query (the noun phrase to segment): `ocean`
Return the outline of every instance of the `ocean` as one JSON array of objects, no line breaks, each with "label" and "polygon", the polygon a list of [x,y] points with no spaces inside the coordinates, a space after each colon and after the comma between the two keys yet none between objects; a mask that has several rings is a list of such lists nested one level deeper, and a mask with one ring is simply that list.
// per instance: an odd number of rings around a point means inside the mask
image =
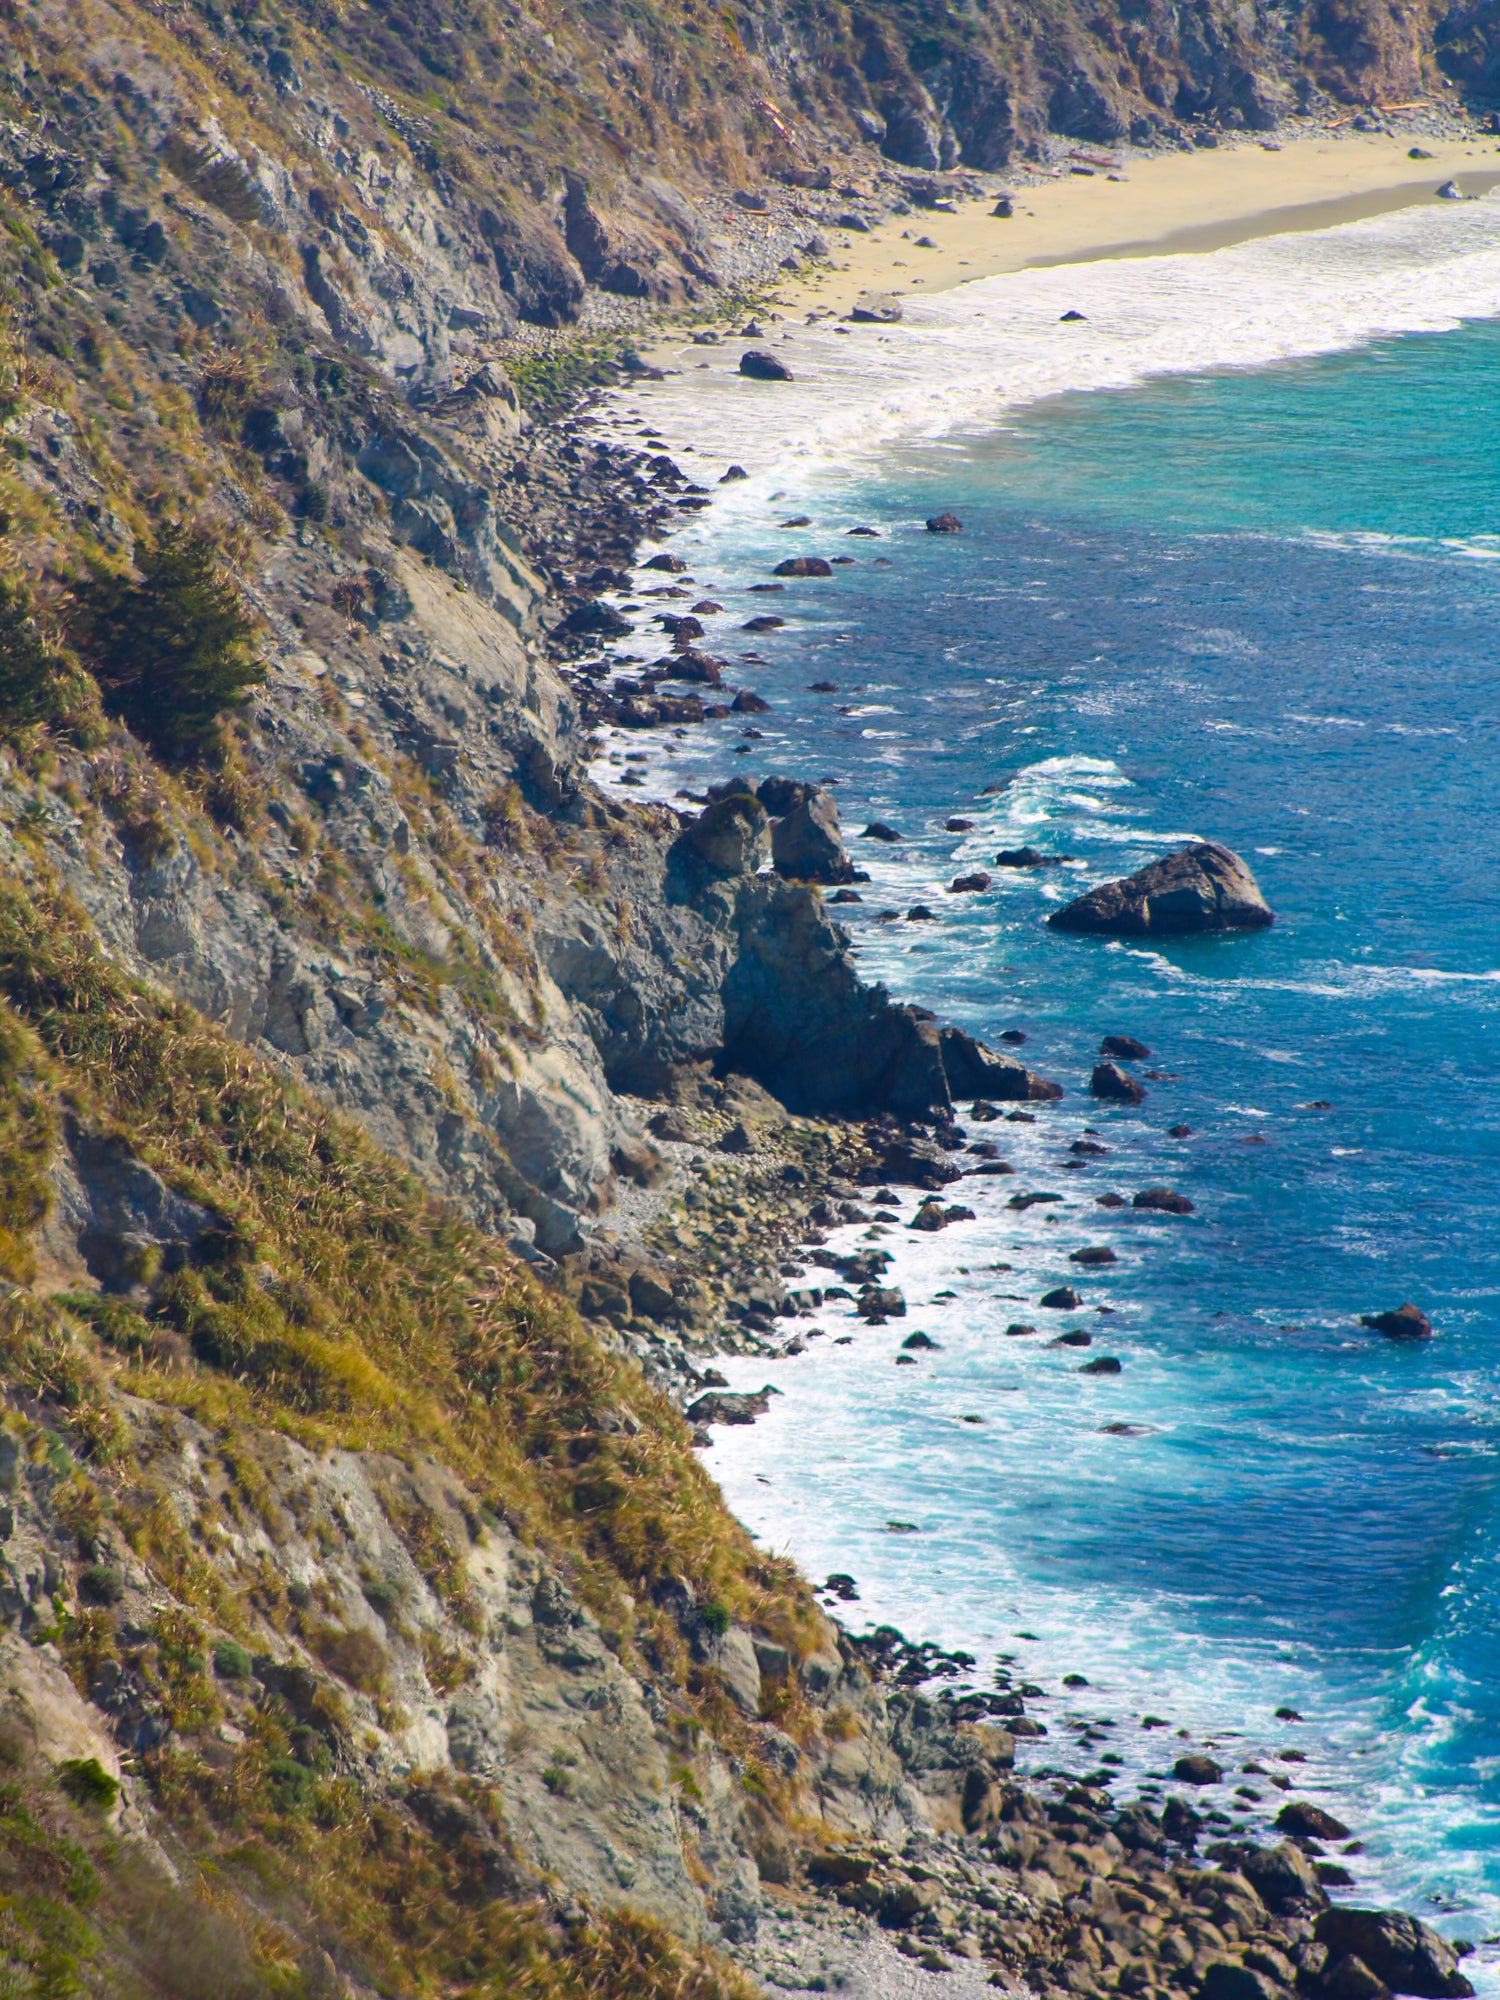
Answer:
[{"label": "ocean", "polygon": [[[815,1575],[852,1573],[860,1595],[840,1615],[972,1652],[980,1687],[999,1661],[1045,1690],[1026,1764],[1079,1774],[1107,1753],[1122,1787],[1165,1794],[1184,1730],[1232,1773],[1194,1803],[1265,1838],[1286,1795],[1311,1799],[1351,1826],[1350,1897],[1401,1904],[1476,1942],[1500,1930],[1500,1501],[1497,1489],[1500,1087],[1500,201],[1486,197],[1194,255],[1107,261],[994,277],[909,306],[899,327],[790,329],[791,385],[738,380],[738,343],[611,406],[615,435],[658,438],[706,486],[734,459],[750,474],[671,535],[699,594],[724,604],[703,640],[771,710],[676,734],[613,734],[597,766],[605,782],[668,798],[741,770],[834,782],[854,857],[871,875],[846,920],[863,974],[992,1040],[1018,1030],[1025,1060],[1067,1092],[1031,1122],[971,1124],[1016,1170],[953,1191],[977,1216],[934,1235],[885,1231],[909,1317],[868,1329],[836,1301],[804,1326],[805,1353],[723,1364],[734,1385],[784,1389],[753,1429],[718,1431],[707,1459],[745,1522]],[[1271,931],[1146,945],[1076,938],[1045,927],[1057,904],[1194,836],[1223,840],[1248,859],[1277,915]],[[1103,1034],[1148,1043],[1139,1108],[1102,1106],[1086,1090]],[[1412,1299],[1432,1315],[1435,1339],[1403,1346],[1360,1327],[1359,1316]],[[1165,1184],[1191,1197],[1191,1217],[1099,1207],[1097,1197]],[[756,595],[782,557],[853,556],[831,576]],[[1043,870],[998,868],[995,852],[1029,843],[1059,860]],[[1071,1280],[1085,1297],[1076,1313],[1040,1310],[1041,1293]],[[1500,1988],[1500,1955],[1482,1949],[1466,1969],[1486,1991]],[[919,1328],[939,1345],[897,1367],[901,1340]],[[1069,1253],[1095,1244],[1119,1261],[1080,1273]],[[901,830],[897,846],[857,837],[872,818]],[[974,868],[994,876],[980,895],[946,887]],[[639,597],[641,629],[619,651],[655,659]],[[924,518],[948,509],[963,533],[928,535]],[[1090,1351],[1048,1344],[1066,1327],[1090,1334]],[[1082,1360],[1109,1355],[1118,1376],[1081,1376]],[[741,629],[767,610],[787,621],[769,634]],[[1017,1211],[1018,1190],[1063,1197]]]}]

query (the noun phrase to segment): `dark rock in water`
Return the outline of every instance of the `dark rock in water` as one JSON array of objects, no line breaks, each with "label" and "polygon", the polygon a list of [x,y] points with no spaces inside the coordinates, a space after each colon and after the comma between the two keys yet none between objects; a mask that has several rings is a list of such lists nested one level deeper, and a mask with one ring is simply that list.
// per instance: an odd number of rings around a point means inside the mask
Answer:
[{"label": "dark rock in water", "polygon": [[1092,1345],[1093,1336],[1083,1329],[1070,1329],[1047,1343],[1049,1347],[1081,1348]]},{"label": "dark rock in water", "polygon": [[1294,1914],[1326,1907],[1328,1900],[1319,1883],[1312,1863],[1292,1841],[1285,1841],[1270,1849],[1248,1848],[1237,1850],[1234,1863],[1254,1888],[1268,1908],[1278,1914]]},{"label": "dark rock in water", "polygon": [[773,833],[772,852],[776,872],[786,878],[832,885],[864,879],[852,864],[842,839],[837,804],[831,792],[815,787],[800,802],[790,807],[778,821]]},{"label": "dark rock in water", "polygon": [[785,618],[772,614],[759,614],[747,621],[741,629],[754,633],[765,633],[782,628],[786,622]]},{"label": "dark rock in water", "polygon": [[911,1350],[937,1351],[941,1345],[924,1332],[919,1330],[906,1337],[901,1344],[903,1349]]},{"label": "dark rock in water", "polygon": [[685,573],[689,565],[681,556],[668,552],[661,552],[645,561],[642,565],[644,569],[676,574]]},{"label": "dark rock in water", "polygon": [[738,372],[743,376],[766,381],[792,381],[794,378],[789,366],[768,350],[751,348],[741,355]]},{"label": "dark rock in water", "polygon": [[749,478],[745,468],[737,464],[731,464],[718,483],[731,483]]},{"label": "dark rock in water", "polygon": [[1113,1192],[1108,1192],[1095,1198],[1095,1205],[1111,1210],[1122,1208],[1126,1205],[1123,1197]]},{"label": "dark rock in water", "polygon": [[996,865],[1011,868],[1030,868],[1051,865],[1057,857],[1050,856],[1031,846],[1027,845],[1019,848],[1000,850],[995,857]]},{"label": "dark rock in water", "polygon": [[1161,1817],[1163,1830],[1168,1838],[1176,1844],[1189,1847],[1194,1844],[1203,1825],[1202,1819],[1182,1798],[1174,1796],[1168,1799],[1163,1808]]},{"label": "dark rock in water", "polygon": [[1115,1251],[1107,1246],[1087,1246],[1070,1253],[1070,1261],[1085,1267],[1101,1267],[1111,1265],[1118,1261]]},{"label": "dark rock in water", "polygon": [[876,839],[888,843],[900,841],[903,837],[898,831],[884,822],[874,821],[867,826],[860,837]]},{"label": "dark rock in water", "polygon": [[949,893],[976,893],[986,891],[991,885],[992,877],[984,871],[977,871],[972,873],[956,877],[949,885]]},{"label": "dark rock in water", "polygon": [[1433,1332],[1432,1323],[1422,1309],[1407,1301],[1397,1308],[1372,1315],[1360,1315],[1360,1324],[1395,1339],[1416,1340],[1431,1338]]},{"label": "dark rock in water", "polygon": [[1188,1197],[1168,1188],[1151,1188],[1138,1192],[1132,1199],[1132,1207],[1139,1209],[1179,1215],[1194,1213],[1194,1205]]},{"label": "dark rock in water", "polygon": [[690,1422],[702,1424],[747,1425],[768,1411],[770,1395],[782,1393],[772,1385],[767,1384],[758,1392],[735,1393],[724,1391],[714,1391],[699,1398],[687,1408],[686,1415]]},{"label": "dark rock in water", "polygon": [[1080,1294],[1072,1287],[1065,1286],[1052,1289],[1038,1301],[1042,1307],[1055,1310],[1070,1310],[1078,1308],[1083,1302]]},{"label": "dark rock in water", "polygon": [[1068,309],[1060,318],[1060,323],[1081,322],[1086,319],[1086,315],[1075,309]]},{"label": "dark rock in water", "polygon": [[897,1185],[907,1185],[936,1190],[961,1178],[962,1172],[932,1140],[913,1136],[893,1141],[883,1150],[879,1163],[879,1174],[884,1181]]},{"label": "dark rock in water", "polygon": [[1132,1036],[1110,1034],[1103,1037],[1100,1047],[1100,1053],[1103,1057],[1119,1061],[1136,1061],[1148,1059],[1152,1053],[1149,1047]]},{"label": "dark rock in water", "polygon": [[1199,1752],[1178,1757],[1173,1767],[1173,1775],[1181,1782],[1201,1786],[1218,1785],[1224,1776],[1223,1767],[1211,1758]]},{"label": "dark rock in water", "polygon": [[740,690],[730,705],[731,713],[742,714],[762,714],[771,712],[772,704],[754,691]]},{"label": "dark rock in water", "polygon": [[1025,1032],[1015,1029],[1001,1030],[1000,1039],[1009,1045],[1016,1046],[1024,1045],[1027,1039]]},{"label": "dark rock in water", "polygon": [[860,295],[851,309],[850,320],[861,323],[896,324],[902,320],[903,310],[900,298],[890,294],[868,292]]},{"label": "dark rock in water", "polygon": [[907,1309],[904,1295],[896,1288],[870,1286],[861,1291],[856,1308],[859,1315],[869,1320],[905,1317]]},{"label": "dark rock in water", "polygon": [[685,645],[693,639],[704,636],[705,629],[700,621],[692,615],[660,614],[659,621],[678,645]]},{"label": "dark rock in water", "polygon": [[685,647],[655,663],[655,671],[664,678],[681,680],[716,687],[722,684],[723,661],[691,647]]},{"label": "dark rock in water", "polygon": [[1437,198],[1456,201],[1465,199],[1463,192],[1455,181],[1451,179],[1441,185],[1436,191]]},{"label": "dark rock in water", "polygon": [[1104,1062],[1095,1066],[1091,1077],[1090,1090],[1096,1098],[1133,1104],[1140,1104],[1146,1096],[1145,1088],[1113,1062]]},{"label": "dark rock in water", "polygon": [[1152,863],[1130,877],[1102,884],[1047,918],[1051,928],[1097,935],[1160,936],[1269,926],[1274,917],[1248,867],[1232,850],[1216,842],[1194,843]]},{"label": "dark rock in water", "polygon": [[972,820],[959,817],[950,817],[945,823],[945,830],[951,832],[966,832],[972,830],[974,824]]},{"label": "dark rock in water", "polygon": [[1349,1828],[1323,1809],[1305,1801],[1295,1800],[1285,1805],[1278,1814],[1275,1823],[1280,1830],[1291,1835],[1326,1840],[1343,1840],[1349,1837]]},{"label": "dark rock in water", "polygon": [[562,620],[558,629],[565,634],[610,637],[624,636],[634,629],[630,623],[619,611],[597,599],[589,599],[578,605]]},{"label": "dark rock in water", "polygon": [[1331,1960],[1348,1955],[1358,1958],[1392,1993],[1421,1996],[1421,2000],[1467,2000],[1475,1988],[1458,1969],[1458,1954],[1453,1945],[1426,1924],[1405,1914],[1335,1906],[1322,1911],[1315,1923],[1315,1941],[1327,1946]]},{"label": "dark rock in water", "polygon": [[932,922],[938,921],[937,915],[930,907],[918,904],[910,907],[906,913],[907,921]]},{"label": "dark rock in water", "polygon": [[922,1203],[916,1214],[907,1225],[909,1229],[926,1232],[939,1231],[947,1226],[947,1218],[940,1204],[931,1201]]},{"label": "dark rock in water", "polygon": [[1356,1878],[1351,1871],[1339,1864],[1321,1860],[1316,1863],[1316,1873],[1320,1884],[1325,1887],[1340,1888],[1354,1886]]},{"label": "dark rock in water", "polygon": [[1095,1376],[1116,1375],[1122,1373],[1122,1364],[1116,1357],[1098,1357],[1086,1364],[1077,1372],[1086,1375]]},{"label": "dark rock in water", "polygon": [[955,1027],[945,1027],[938,1032],[942,1059],[951,1094],[956,1099],[989,1099],[1014,1102],[1055,1100],[1062,1095],[1061,1087],[1036,1075],[1013,1058],[997,1055],[976,1039]]},{"label": "dark rock in water", "polygon": [[927,519],[925,525],[928,532],[936,534],[949,534],[962,532],[962,522],[951,512],[945,511]]},{"label": "dark rock in water", "polygon": [[1037,1330],[1036,1326],[1031,1323],[1009,1323],[1004,1331],[1006,1337],[1022,1337],[1035,1334]]},{"label": "dark rock in water", "polygon": [[684,832],[681,842],[698,862],[711,875],[728,878],[754,874],[770,854],[770,821],[763,805],[749,792],[737,792],[713,802]]},{"label": "dark rock in water", "polygon": [[1185,1123],[1178,1123],[1168,1127],[1168,1136],[1179,1139],[1192,1136],[1193,1128]]},{"label": "dark rock in water", "polygon": [[815,556],[803,556],[785,559],[774,567],[772,574],[777,577],[818,578],[832,577],[832,567],[826,559]]}]

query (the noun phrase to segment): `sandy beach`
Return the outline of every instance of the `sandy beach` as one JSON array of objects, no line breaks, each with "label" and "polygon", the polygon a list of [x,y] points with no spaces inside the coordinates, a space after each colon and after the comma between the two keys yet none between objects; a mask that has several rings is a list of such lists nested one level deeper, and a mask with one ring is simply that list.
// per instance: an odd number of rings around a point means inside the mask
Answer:
[{"label": "sandy beach", "polygon": [[[1500,141],[1476,136],[1455,143],[1416,133],[1363,135],[1323,131],[1266,142],[1249,139],[1212,150],[1122,160],[1117,168],[1108,149],[1080,145],[1072,162],[1049,177],[1030,181],[985,175],[986,194],[958,204],[954,213],[926,210],[886,220],[866,234],[825,228],[832,259],[778,285],[775,297],[789,318],[817,309],[846,313],[863,291],[929,295],[972,279],[1051,264],[1176,251],[1207,251],[1258,236],[1324,228],[1429,200],[1451,178],[1470,196],[1500,184]],[[1014,213],[1008,218],[994,216],[995,194],[1011,191]],[[658,359],[678,353],[679,341],[662,342]],[[1412,160],[1411,147],[1419,146],[1432,157]]]}]

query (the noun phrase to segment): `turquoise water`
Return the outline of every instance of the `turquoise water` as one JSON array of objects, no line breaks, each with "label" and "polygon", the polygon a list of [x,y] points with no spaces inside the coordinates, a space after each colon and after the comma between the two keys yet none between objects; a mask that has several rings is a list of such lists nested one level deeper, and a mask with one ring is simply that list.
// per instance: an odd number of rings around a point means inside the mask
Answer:
[{"label": "turquoise water", "polygon": [[[747,1522],[818,1572],[853,1571],[862,1600],[845,1611],[978,1653],[1013,1655],[1051,1691],[1036,1761],[1081,1770],[1069,1723],[1107,1716],[1123,1769],[1149,1785],[1179,1747],[1138,1726],[1149,1709],[1286,1774],[1354,1828],[1356,1894],[1401,1899],[1468,1937],[1500,1929],[1500,1503],[1497,1499],[1500,1076],[1500,327],[1484,322],[1254,372],[1192,375],[1048,401],[856,470],[815,460],[679,542],[726,611],[709,639],[774,706],[747,747],[735,722],[649,747],[646,772],[664,794],[737,769],[835,779],[849,831],[879,816],[908,836],[900,849],[853,841],[875,878],[846,917],[865,973],[990,1037],[1021,1029],[1028,1061],[1068,1091],[1037,1123],[970,1127],[1001,1142],[1016,1175],[964,1183],[979,1219],[934,1237],[887,1235],[913,1316],[869,1331],[829,1311],[803,1357],[737,1368],[788,1390],[754,1431],[720,1434],[711,1461]],[[1068,938],[1044,927],[1055,903],[1192,835],[1224,839],[1249,859],[1278,915],[1271,932],[1141,947]],[[1141,1036],[1161,1073],[1138,1111],[1104,1110],[1085,1095],[1089,1067],[1103,1032]],[[1118,1379],[1083,1379],[1037,1297],[1070,1277],[1086,1295],[1075,1324],[1124,1364]],[[743,594],[787,552],[854,553],[856,564],[772,598]],[[1438,1338],[1409,1349],[1360,1330],[1357,1315],[1411,1298],[1430,1311]],[[1097,1208],[1096,1195],[1163,1183],[1188,1192],[1198,1211],[1181,1221]],[[1251,1800],[1217,1795],[1225,1820],[1264,1829],[1281,1796],[1250,1776]],[[1034,874],[993,869],[995,849],[1027,842],[1074,860]],[[942,1344],[917,1367],[893,1367],[899,1339],[917,1325]],[[1067,1252],[1102,1242],[1121,1260],[1080,1278]],[[1005,1202],[1017,1187],[1061,1192],[1066,1201],[1016,1215]],[[996,878],[983,896],[948,895],[950,877],[984,865]],[[1088,1126],[1109,1152],[1072,1172],[1067,1147]],[[789,621],[779,634],[745,638],[743,617],[772,607]],[[962,516],[962,536],[928,537],[920,522],[943,507]],[[921,901],[938,923],[879,922]],[[1059,1678],[1072,1668],[1094,1685],[1068,1699]],[[1006,1339],[1013,1320],[1045,1322],[1037,1338]]]}]

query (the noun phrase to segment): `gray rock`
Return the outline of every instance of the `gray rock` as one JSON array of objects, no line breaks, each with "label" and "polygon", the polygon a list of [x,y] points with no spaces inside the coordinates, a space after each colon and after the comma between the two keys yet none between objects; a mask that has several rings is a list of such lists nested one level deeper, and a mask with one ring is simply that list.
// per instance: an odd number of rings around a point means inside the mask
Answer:
[{"label": "gray rock", "polygon": [[752,794],[738,792],[710,804],[683,836],[681,843],[709,874],[730,878],[753,874],[771,857],[770,821],[765,809]]},{"label": "gray rock", "polygon": [[1222,1959],[1211,1962],[1205,1970],[1199,1989],[1200,2000],[1280,2000],[1280,1992],[1277,1985],[1263,1974],[1238,1961]]},{"label": "gray rock", "polygon": [[772,839],[772,858],[777,873],[788,878],[832,885],[866,879],[852,864],[842,837],[837,804],[831,792],[816,788],[776,823]]},{"label": "gray rock", "polygon": [[1143,1086],[1130,1076],[1113,1061],[1096,1064],[1091,1076],[1090,1087],[1092,1095],[1103,1100],[1136,1104],[1141,1103],[1147,1094]]},{"label": "gray rock", "polygon": [[1000,1101],[1035,1102],[1054,1101],[1062,1096],[1062,1088],[1035,1074],[1014,1058],[997,1054],[959,1028],[949,1026],[938,1031],[942,1062],[953,1099],[991,1099]]},{"label": "gray rock", "polygon": [[903,307],[900,298],[890,294],[867,292],[860,295],[849,313],[852,321],[863,323],[896,324],[903,319]]},{"label": "gray rock", "polygon": [[754,1643],[749,1633],[742,1626],[732,1626],[706,1653],[706,1660],[722,1677],[729,1693],[743,1713],[752,1717],[758,1714],[761,1696],[761,1674]]},{"label": "gray rock", "polygon": [[1319,1882],[1312,1862],[1292,1841],[1284,1841],[1269,1849],[1252,1849],[1239,1856],[1238,1865],[1268,1908],[1279,1914],[1293,1914],[1305,1909],[1319,1910],[1325,1907],[1328,1899]]},{"label": "gray rock", "polygon": [[1161,936],[1270,926],[1274,917],[1245,862],[1218,842],[1195,843],[1160,859],[1127,878],[1102,884],[1048,917],[1049,926],[1066,931],[1100,935]]},{"label": "gray rock", "polygon": [[1421,1996],[1423,2000],[1465,2000],[1475,1991],[1471,1983],[1458,1969],[1458,1954],[1451,1943],[1425,1923],[1402,1913],[1335,1906],[1324,1910],[1316,1920],[1315,1936],[1335,1960],[1349,1954],[1359,1959],[1393,1993]]}]

